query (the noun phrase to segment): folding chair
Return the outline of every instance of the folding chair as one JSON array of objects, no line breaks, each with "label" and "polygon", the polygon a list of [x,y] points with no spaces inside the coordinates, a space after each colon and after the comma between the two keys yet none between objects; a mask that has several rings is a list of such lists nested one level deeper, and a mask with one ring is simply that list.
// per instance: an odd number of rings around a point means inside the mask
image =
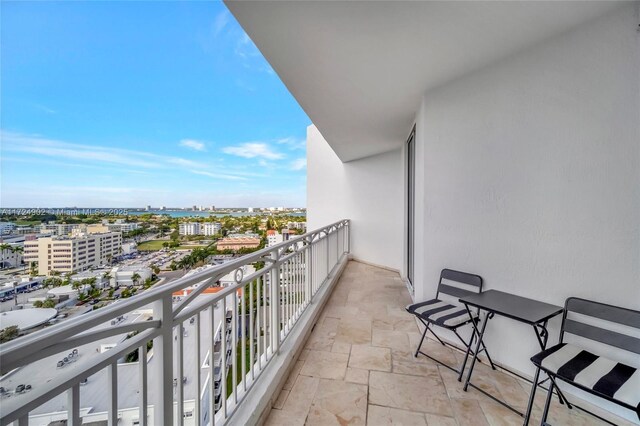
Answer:
[{"label": "folding chair", "polygon": [[[459,370],[440,361],[421,351],[421,347],[429,330],[442,345],[457,348],[441,339],[432,329],[437,326],[452,331],[467,349],[473,354],[472,343],[478,334],[477,325],[480,320],[478,311],[467,310],[463,305],[459,303],[458,299],[465,296],[482,292],[482,280],[480,276],[444,268],[441,272],[436,298],[407,306],[406,310],[416,316],[426,328],[415,353],[415,358],[420,353],[432,360],[458,373],[458,381],[460,381],[465,368],[466,358]],[[473,331],[468,343],[460,336],[457,329],[469,324],[473,325]],[[479,352],[484,351],[492,368],[496,370],[483,341]]]}]

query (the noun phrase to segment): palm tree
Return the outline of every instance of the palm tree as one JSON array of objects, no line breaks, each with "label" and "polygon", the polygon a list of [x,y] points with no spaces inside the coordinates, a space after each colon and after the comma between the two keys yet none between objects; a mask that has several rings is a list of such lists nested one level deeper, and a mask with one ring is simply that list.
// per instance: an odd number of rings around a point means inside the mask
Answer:
[{"label": "palm tree", "polygon": [[131,278],[134,285],[138,286],[138,281],[139,281],[141,277],[137,272],[133,274]]},{"label": "palm tree", "polygon": [[2,265],[4,268],[4,262],[5,252],[8,251],[13,252],[13,246],[10,246],[12,245],[6,243],[2,243],[1,245],[0,243],[0,250],[2,254]]}]

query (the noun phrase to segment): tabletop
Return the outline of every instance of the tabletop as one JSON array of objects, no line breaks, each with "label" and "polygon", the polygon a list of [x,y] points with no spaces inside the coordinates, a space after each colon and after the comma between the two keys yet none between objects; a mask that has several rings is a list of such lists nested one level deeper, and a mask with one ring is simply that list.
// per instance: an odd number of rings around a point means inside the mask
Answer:
[{"label": "tabletop", "polygon": [[467,296],[459,299],[460,302],[466,305],[498,314],[512,319],[530,324],[537,324],[545,321],[563,312],[562,307],[496,290],[488,290],[481,293]]}]

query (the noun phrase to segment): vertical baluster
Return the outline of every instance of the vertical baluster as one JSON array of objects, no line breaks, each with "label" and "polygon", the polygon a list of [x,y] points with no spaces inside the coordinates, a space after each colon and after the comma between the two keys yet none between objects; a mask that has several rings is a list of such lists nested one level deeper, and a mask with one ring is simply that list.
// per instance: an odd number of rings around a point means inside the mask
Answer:
[{"label": "vertical baluster", "polygon": [[258,279],[250,283],[249,290],[249,346],[249,361],[252,383],[255,379],[254,354],[254,346],[254,307],[254,282],[257,283]]},{"label": "vertical baluster", "polygon": [[17,421],[17,426],[29,426],[29,415],[27,414],[23,415],[25,416],[20,417]]},{"label": "vertical baluster", "polygon": [[139,390],[140,394],[139,405],[139,425],[146,426],[147,424],[148,389],[147,384],[147,342],[145,342],[139,349]]},{"label": "vertical baluster", "polygon": [[257,294],[256,299],[256,320],[257,346],[258,370],[261,371],[262,369],[262,360],[261,356],[262,352],[262,327],[265,327],[261,321],[261,309],[263,309],[261,297],[262,293],[261,288],[264,274],[257,278],[256,286],[256,290]]},{"label": "vertical baluster", "polygon": [[273,301],[267,304],[267,288],[266,275],[264,275],[262,282],[262,289],[263,321],[263,343],[264,363],[267,359],[267,354],[269,346],[267,338],[269,324],[267,318],[272,316],[271,315],[267,316],[267,312],[269,309],[273,309]]},{"label": "vertical baluster", "polygon": [[108,426],[117,426],[118,422],[118,394],[117,371],[117,361],[107,366],[108,386]]},{"label": "vertical baluster", "polygon": [[237,340],[238,332],[237,328],[238,324],[237,305],[238,307],[237,295],[237,291],[234,291],[232,295],[233,304],[232,305],[231,325],[232,339],[231,355],[232,385],[232,390],[234,405],[237,405],[237,379],[238,369],[237,362],[238,358],[237,349]]},{"label": "vertical baluster", "polygon": [[[247,327],[246,320],[246,297],[247,299],[246,289],[246,285],[242,287],[241,304],[241,334],[240,332],[241,340],[241,361],[242,365],[241,372],[243,390],[246,392],[247,387],[246,380],[247,371],[246,370],[246,363],[247,365],[246,354]],[[249,282],[249,288],[251,285]]]},{"label": "vertical baluster", "polygon": [[183,385],[184,367],[183,359],[184,355],[184,346],[183,341],[184,327],[181,321],[176,328],[177,336],[177,342],[176,363],[177,369],[176,373],[177,377],[176,395],[177,405],[177,421],[178,425],[183,425],[184,421],[184,383]]},{"label": "vertical baluster", "polygon": [[210,306],[210,325],[211,329],[207,336],[209,347],[209,424],[212,425],[215,423],[215,365],[214,361],[216,324],[215,319],[215,308],[216,302]]},{"label": "vertical baluster", "polygon": [[80,388],[79,384],[74,384],[67,392],[67,415],[68,423],[72,426],[80,426],[82,422],[80,416]]},{"label": "vertical baluster", "polygon": [[200,398],[201,386],[201,376],[200,372],[201,368],[201,346],[200,317],[201,313],[199,311],[194,317],[195,345],[194,343],[195,359],[195,377],[194,375],[196,389],[195,396],[194,415],[195,425],[199,426],[201,418],[201,402]]},{"label": "vertical baluster", "polygon": [[227,388],[226,384],[227,372],[227,334],[226,311],[227,313],[226,304],[226,296],[221,300],[222,304],[222,325],[221,329],[222,333],[221,340],[221,404],[222,418],[226,420],[227,414]]}]

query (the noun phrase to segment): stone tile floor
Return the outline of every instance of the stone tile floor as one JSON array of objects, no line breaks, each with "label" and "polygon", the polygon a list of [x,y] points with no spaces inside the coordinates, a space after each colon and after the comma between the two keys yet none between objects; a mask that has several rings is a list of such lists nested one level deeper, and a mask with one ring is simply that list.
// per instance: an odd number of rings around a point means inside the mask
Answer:
[{"label": "stone tile floor", "polygon": [[[446,426],[489,425],[493,426],[522,425],[522,418],[472,388],[464,393],[455,373],[422,356],[414,358],[413,353],[421,336],[416,321],[403,308],[412,301],[397,273],[351,261],[346,268],[270,412],[266,425],[411,425]],[[493,371],[484,364],[477,364],[473,379],[475,384],[525,411],[531,385],[502,372]],[[569,410],[554,401],[548,420],[552,425],[597,425],[603,422],[577,409]],[[422,348],[436,358],[456,366],[463,355],[429,339]],[[546,393],[538,391],[531,425],[538,425]],[[617,418],[610,418],[617,424],[632,424]],[[590,409],[597,409],[581,402]]]}]

